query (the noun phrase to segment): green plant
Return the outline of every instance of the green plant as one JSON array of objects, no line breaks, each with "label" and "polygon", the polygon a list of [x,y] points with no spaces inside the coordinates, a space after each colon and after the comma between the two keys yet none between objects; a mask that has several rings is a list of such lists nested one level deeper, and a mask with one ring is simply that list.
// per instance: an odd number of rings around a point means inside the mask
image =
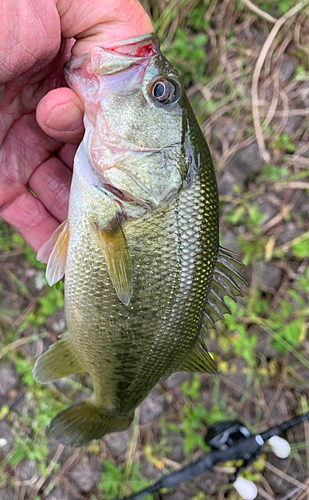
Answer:
[{"label": "green plant", "polygon": [[[124,473],[123,468],[118,465],[113,464],[106,460],[104,460],[103,464],[105,469],[101,477],[100,488],[102,491],[104,499],[108,500],[116,498],[119,494],[122,486],[123,477]],[[140,468],[137,464],[132,464],[129,485],[130,493],[133,493],[148,486],[149,482],[143,478],[140,472]],[[154,497],[150,495],[144,498],[150,500]]]},{"label": "green plant", "polygon": [[205,34],[200,34],[192,37],[188,32],[180,28],[177,28],[174,40],[167,46],[163,46],[164,53],[168,59],[170,59],[177,68],[181,74],[183,82],[186,88],[195,81],[205,81],[205,73],[207,62],[205,59],[205,54],[204,47],[208,40],[208,36]]},{"label": "green plant", "polygon": [[273,139],[270,143],[270,148],[275,149],[282,150],[283,152],[291,154],[295,153],[296,149],[295,145],[288,134],[285,133],[280,135],[275,135]]},{"label": "green plant", "polygon": [[262,173],[261,182],[265,182],[263,181],[266,180],[266,182],[276,182],[286,180],[289,174],[289,168],[285,166],[280,165],[280,166],[273,164],[269,164],[271,165],[265,165],[262,169]]},{"label": "green plant", "polygon": [[238,207],[227,215],[227,222],[232,225],[238,226],[241,225],[245,225],[250,231],[254,236],[260,235],[261,231],[262,224],[265,218],[264,214],[260,213],[258,203],[250,203],[243,201]]}]

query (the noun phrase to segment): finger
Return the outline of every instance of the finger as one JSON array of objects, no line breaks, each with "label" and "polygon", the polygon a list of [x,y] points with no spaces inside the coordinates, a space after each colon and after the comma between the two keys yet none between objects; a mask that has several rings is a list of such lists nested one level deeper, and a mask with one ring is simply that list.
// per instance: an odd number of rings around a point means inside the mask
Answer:
[{"label": "finger", "polygon": [[14,228],[22,237],[33,250],[37,253],[41,247],[51,236],[54,231],[59,225],[59,221],[54,218],[46,209],[40,201],[36,198],[24,187],[16,198],[10,203],[0,208],[0,216]]},{"label": "finger", "polygon": [[74,158],[77,150],[77,146],[72,144],[67,144],[65,143],[58,151],[57,155],[64,163],[67,166],[72,170],[73,168]]},{"label": "finger", "polygon": [[22,190],[28,183],[35,170],[55,152],[61,147],[61,143],[45,135],[36,123],[34,113],[24,115],[21,119],[16,120],[7,134],[3,145],[0,152],[0,175],[1,179],[0,186],[0,208],[10,203],[14,198],[19,196]]},{"label": "finger", "polygon": [[30,189],[37,195],[38,199],[43,200],[44,206],[55,218],[61,222],[67,219],[69,202],[69,193],[72,175],[72,171],[57,157],[51,157],[37,168],[28,182]]},{"label": "finger", "polygon": [[85,2],[85,0],[58,0],[56,5],[61,19],[61,27],[62,35],[66,38],[74,37],[77,41],[72,50],[74,57],[78,57],[90,51],[93,46],[97,44],[102,46],[111,44],[118,41],[130,38],[144,35],[153,31],[152,24],[148,16],[141,5],[137,0],[93,0]]},{"label": "finger", "polygon": [[[152,24],[147,14],[137,0],[93,0],[86,2],[82,0],[58,0],[57,7],[61,20],[62,35],[70,40],[73,36],[77,41],[72,50],[72,54],[77,57],[91,50],[95,44],[106,45],[124,39],[142,35],[152,31]],[[82,124],[83,106],[79,98],[70,89],[60,88],[48,93],[40,102],[37,109],[37,122],[46,134],[61,141],[76,144],[82,140],[84,129]]]},{"label": "finger", "polygon": [[76,94],[69,88],[59,88],[51,91],[40,101],[37,107],[36,116],[37,121],[42,130],[48,135],[63,142],[78,144],[82,139],[84,133],[83,116],[84,111],[82,102]]}]

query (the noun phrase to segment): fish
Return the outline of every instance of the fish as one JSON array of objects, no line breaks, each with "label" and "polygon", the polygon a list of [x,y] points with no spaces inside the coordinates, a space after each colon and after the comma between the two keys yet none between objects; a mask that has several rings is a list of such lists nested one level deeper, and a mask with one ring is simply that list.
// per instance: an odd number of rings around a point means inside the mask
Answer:
[{"label": "fish", "polygon": [[156,34],[150,34],[104,47],[95,46],[91,52],[66,64],[65,73],[68,84],[81,98],[85,107],[85,135],[75,155],[68,216],[38,253],[37,260],[47,263],[46,278],[51,286],[65,276],[65,312],[68,330],[36,360],[33,372],[35,381],[45,384],[74,374],[88,372],[94,389],[91,397],[64,410],[52,419],[51,430],[56,439],[67,446],[81,446],[93,439],[101,439],[105,434],[127,429],[133,420],[135,409],[156,385],[176,371],[216,373],[215,363],[205,344],[204,335],[229,309],[224,300],[227,295],[236,301],[245,282],[240,273],[244,267],[231,252],[219,245],[219,209],[217,184],[213,164],[207,144],[190,105],[178,72],[163,55]]}]

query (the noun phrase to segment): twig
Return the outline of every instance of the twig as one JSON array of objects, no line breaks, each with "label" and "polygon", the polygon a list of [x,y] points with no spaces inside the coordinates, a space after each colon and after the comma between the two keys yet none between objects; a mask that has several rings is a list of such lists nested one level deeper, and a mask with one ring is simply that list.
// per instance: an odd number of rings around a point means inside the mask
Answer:
[{"label": "twig", "polygon": [[283,472],[282,471],[263,459],[264,458],[260,458],[260,461],[264,464],[266,468],[273,472],[280,477],[286,481],[289,482],[294,485],[303,490],[307,491],[307,487],[302,483],[294,478]]},{"label": "twig", "polygon": [[291,498],[295,499],[296,497],[295,495],[301,491],[302,491],[301,489],[297,487],[298,488],[296,488],[292,490],[279,500],[289,500]]},{"label": "twig", "polygon": [[120,498],[123,498],[126,492],[129,480],[132,470],[134,457],[136,450],[139,432],[140,408],[138,408],[135,413],[133,425],[133,432],[129,448],[127,452],[126,460],[126,464],[123,481],[122,482],[120,494]]},{"label": "twig", "polygon": [[63,444],[60,444],[57,449],[46,470],[46,476],[42,477],[37,483],[34,491],[32,495],[32,499],[34,500],[36,498],[37,494],[40,490],[52,472],[55,465],[58,461],[65,447]]},{"label": "twig", "polygon": [[[309,444],[308,446],[309,440],[309,427],[308,422],[305,422],[304,425],[305,439],[305,443],[307,443],[306,450],[306,457],[307,467],[309,470]],[[307,410],[308,412],[308,407],[305,396],[301,396],[302,407],[304,410],[305,411]]]},{"label": "twig", "polygon": [[[309,115],[309,108],[304,108],[306,109],[291,109],[279,110],[274,113],[274,116],[281,117],[300,116],[305,116]],[[309,159],[308,162],[309,164]]]},{"label": "twig", "polygon": [[260,487],[258,487],[258,492],[260,496],[266,500],[275,500],[275,497],[268,494],[265,490]]},{"label": "twig", "polygon": [[306,232],[299,236],[275,248],[275,252],[281,251],[285,252],[290,248],[296,245],[297,244],[302,242],[309,238],[309,231],[306,231]]},{"label": "twig", "polygon": [[[309,189],[309,182],[299,181],[290,181],[292,182],[288,182],[285,184],[275,184],[273,185],[273,189],[276,191],[280,191],[288,189],[301,189],[301,190],[305,189]],[[309,165],[309,161],[308,159],[308,163]]]},{"label": "twig", "polygon": [[278,20],[275,23],[263,46],[256,63],[252,80],[252,112],[255,131],[259,148],[263,159],[266,163],[270,163],[270,155],[265,146],[265,142],[261,125],[260,118],[259,107],[258,84],[261,71],[267,55],[274,40],[279,31],[286,21],[297,14],[302,9],[309,4],[309,0],[303,2],[299,2],[296,6],[291,9]]},{"label": "twig", "polygon": [[274,24],[277,22],[277,19],[273,17],[264,11],[257,7],[254,3],[249,0],[241,0],[249,9],[257,14],[261,17],[265,19],[265,20]]},{"label": "twig", "polygon": [[261,230],[262,234],[265,234],[270,229],[274,226],[278,224],[290,213],[294,205],[290,204],[286,205],[288,206],[283,206],[281,212],[277,214],[270,220],[266,223],[263,226]]},{"label": "twig", "polygon": [[36,341],[38,341],[38,337],[40,339],[46,338],[49,332],[45,332],[39,335],[35,334],[29,337],[23,337],[16,340],[7,345],[0,350],[0,360],[10,351],[23,345]]}]

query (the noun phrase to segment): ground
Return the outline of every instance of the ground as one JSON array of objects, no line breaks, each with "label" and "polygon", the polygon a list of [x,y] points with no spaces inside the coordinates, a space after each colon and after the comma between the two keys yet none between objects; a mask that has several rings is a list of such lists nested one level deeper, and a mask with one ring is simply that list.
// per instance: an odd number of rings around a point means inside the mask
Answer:
[{"label": "ground", "polygon": [[[82,399],[91,392],[88,376],[75,377],[44,386],[34,383],[31,372],[35,360],[65,329],[62,287],[49,289],[44,278],[44,268],[17,235],[3,222],[0,227],[0,462],[0,499],[7,500],[87,500],[120,498],[142,488],[202,455],[205,451],[203,436],[210,425],[223,419],[240,418],[251,430],[258,432],[308,411],[309,383],[308,293],[309,289],[309,198],[309,21],[308,2],[256,0],[211,0],[150,0],[145,6],[151,13],[165,53],[182,74],[189,97],[214,158],[221,203],[220,227],[222,244],[234,251],[247,265],[245,295],[237,305],[229,302],[233,313],[207,334],[207,343],[217,363],[219,375],[214,377],[177,373],[155,388],[136,413],[134,423],[127,432],[112,434],[79,449],[70,449],[56,442],[47,428],[51,417],[74,401]],[[246,474],[258,485],[258,499],[299,500],[309,498],[309,423],[285,434],[293,449],[287,460],[278,459],[268,449]],[[195,481],[178,487],[160,497],[169,500],[238,499],[238,493],[228,485],[228,476],[236,464],[230,463],[218,466]]]}]

